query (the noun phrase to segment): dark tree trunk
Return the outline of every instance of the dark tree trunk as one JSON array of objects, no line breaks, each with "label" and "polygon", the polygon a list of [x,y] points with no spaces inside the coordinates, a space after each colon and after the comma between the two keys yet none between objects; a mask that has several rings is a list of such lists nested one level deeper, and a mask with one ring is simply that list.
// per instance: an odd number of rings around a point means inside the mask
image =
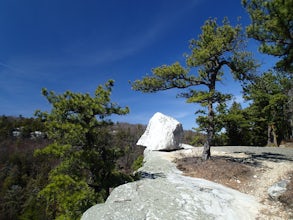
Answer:
[{"label": "dark tree trunk", "polygon": [[271,144],[271,127],[272,126],[268,125],[267,138],[267,146],[270,146]]},{"label": "dark tree trunk", "polygon": [[267,142],[267,146],[272,146],[272,145],[276,147],[278,147],[278,143],[277,138],[276,129],[274,125],[273,124],[269,124],[268,127],[268,131],[267,138],[268,136]]},{"label": "dark tree trunk", "polygon": [[272,128],[273,142],[276,148],[277,147],[279,146],[277,139],[276,127],[273,125]]},{"label": "dark tree trunk", "polygon": [[208,76],[210,77],[209,92],[211,96],[211,97],[208,98],[208,115],[207,134],[207,139],[205,143],[202,155],[202,159],[205,160],[211,159],[210,158],[211,156],[210,149],[214,135],[214,113],[213,109],[214,97],[215,88],[216,80],[217,73],[212,73]]},{"label": "dark tree trunk", "polygon": [[211,155],[210,150],[210,144],[208,140],[207,140],[205,144],[204,143],[204,148],[202,154],[202,158],[203,160],[207,160],[210,159]]},{"label": "dark tree trunk", "polygon": [[207,160],[210,159],[211,156],[210,149],[212,143],[214,132],[214,127],[213,120],[214,118],[213,105],[211,101],[208,105],[208,117],[207,134],[207,139],[204,145],[203,153],[202,154],[202,158],[203,160]]}]

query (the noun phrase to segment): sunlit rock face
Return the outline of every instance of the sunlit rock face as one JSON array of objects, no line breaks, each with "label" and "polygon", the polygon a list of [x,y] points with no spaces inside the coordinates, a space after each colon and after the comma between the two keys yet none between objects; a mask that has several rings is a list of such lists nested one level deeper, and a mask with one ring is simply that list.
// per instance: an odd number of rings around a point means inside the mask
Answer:
[{"label": "sunlit rock face", "polygon": [[213,219],[220,220],[252,220],[257,219],[257,215],[260,205],[253,197],[240,192],[209,181],[185,176],[177,169],[175,164],[169,160],[171,152],[153,151],[146,149],[144,153],[144,165],[138,170],[142,174],[142,179],[138,181],[125,184],[114,189],[104,204],[97,204],[86,211],[82,216],[81,220],[141,220],[153,220],[157,219],[161,220],[196,220],[194,219],[207,220]]},{"label": "sunlit rock face", "polygon": [[148,150],[173,150],[180,149],[180,145],[183,135],[183,131],[182,124],[175,119],[171,117],[158,112],[153,115],[149,122],[145,132],[138,141],[137,145],[145,146]]}]

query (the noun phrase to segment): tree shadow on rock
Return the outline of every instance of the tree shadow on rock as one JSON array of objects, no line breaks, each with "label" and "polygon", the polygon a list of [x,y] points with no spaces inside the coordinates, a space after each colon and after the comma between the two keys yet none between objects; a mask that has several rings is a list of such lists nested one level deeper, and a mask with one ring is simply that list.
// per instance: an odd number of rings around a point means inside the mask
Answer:
[{"label": "tree shadow on rock", "polygon": [[166,178],[166,175],[165,174],[160,172],[161,173],[154,173],[142,171],[140,171],[136,173],[136,175],[138,178],[139,179],[153,179],[162,178]]}]

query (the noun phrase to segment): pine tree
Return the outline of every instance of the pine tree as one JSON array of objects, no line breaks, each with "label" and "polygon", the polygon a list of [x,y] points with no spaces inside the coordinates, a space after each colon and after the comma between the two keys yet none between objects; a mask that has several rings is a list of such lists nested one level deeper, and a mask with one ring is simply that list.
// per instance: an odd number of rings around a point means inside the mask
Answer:
[{"label": "pine tree", "polygon": [[65,219],[78,219],[83,212],[92,205],[103,201],[109,193],[109,188],[124,181],[123,176],[116,169],[115,164],[116,160],[120,153],[114,146],[111,146],[111,134],[107,126],[111,122],[106,118],[113,114],[121,115],[129,113],[128,107],[122,108],[116,104],[111,102],[110,97],[114,81],[110,80],[103,86],[98,86],[93,97],[89,94],[73,93],[69,91],[57,96],[53,91],[49,92],[45,89],[41,90],[43,94],[52,106],[51,112],[45,112],[37,111],[36,115],[44,121],[48,137],[54,142],[41,150],[35,150],[35,155],[45,155],[50,158],[55,158],[58,162],[56,166],[49,174],[49,182],[39,193],[39,197],[46,201],[47,214],[50,218]]},{"label": "pine tree", "polygon": [[278,57],[281,59],[277,62],[276,67],[280,70],[288,72],[293,73],[293,11],[293,0],[242,0],[242,3],[247,10],[250,16],[252,24],[247,27],[247,32],[249,36],[261,42],[261,44],[259,48],[261,52]]},{"label": "pine tree", "polygon": [[203,160],[210,159],[210,148],[215,132],[215,118],[214,105],[218,103],[224,102],[231,97],[229,94],[223,94],[216,89],[216,83],[222,80],[221,78],[224,74],[225,66],[232,73],[235,79],[242,80],[248,79],[251,75],[256,66],[254,61],[249,53],[243,50],[245,43],[245,38],[242,30],[241,25],[231,26],[227,18],[223,20],[222,26],[218,25],[216,19],[208,19],[202,27],[202,31],[197,40],[192,39],[189,46],[191,53],[186,56],[186,68],[177,62],[171,65],[165,65],[152,69],[153,75],[144,77],[142,80],[136,80],[132,85],[132,89],[143,92],[154,92],[176,88],[184,90],[178,96],[186,98],[188,103],[199,103],[202,107],[207,108],[207,112],[206,117],[202,117],[200,121],[204,124],[205,130],[207,137],[202,156]]},{"label": "pine tree", "polygon": [[261,76],[255,79],[255,82],[248,86],[246,92],[245,98],[252,101],[252,103],[247,110],[250,116],[255,118],[254,123],[258,123],[258,125],[264,125],[259,129],[263,131],[262,135],[267,137],[267,145],[269,146],[273,145],[278,146],[281,140],[291,135],[290,134],[289,116],[290,98],[288,95],[288,91],[292,88],[292,81],[291,77],[287,77],[279,73],[275,73],[271,71],[265,73]]}]

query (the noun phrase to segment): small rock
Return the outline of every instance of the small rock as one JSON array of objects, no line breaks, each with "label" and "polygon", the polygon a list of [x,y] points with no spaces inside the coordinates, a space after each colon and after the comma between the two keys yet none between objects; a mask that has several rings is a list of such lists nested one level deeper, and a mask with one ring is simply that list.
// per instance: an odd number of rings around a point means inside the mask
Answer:
[{"label": "small rock", "polygon": [[286,190],[286,188],[289,182],[288,180],[282,180],[278,182],[273,185],[268,189],[268,193],[271,198],[275,200],[277,200]]},{"label": "small rock", "polygon": [[257,178],[257,175],[254,175],[253,178]]}]

